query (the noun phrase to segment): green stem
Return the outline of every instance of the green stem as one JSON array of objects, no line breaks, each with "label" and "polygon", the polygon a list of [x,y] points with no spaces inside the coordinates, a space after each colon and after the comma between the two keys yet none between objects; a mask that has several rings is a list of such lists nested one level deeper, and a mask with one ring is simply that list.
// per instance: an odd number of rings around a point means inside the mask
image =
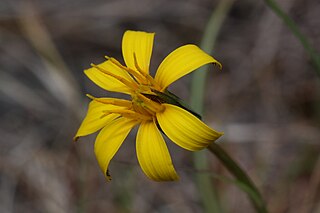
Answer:
[{"label": "green stem", "polygon": [[[234,1],[235,0],[225,0],[220,2],[216,9],[213,12],[208,22],[200,47],[206,52],[210,53],[213,49],[215,41],[220,30],[222,24]],[[202,174],[196,174],[196,180],[201,199],[204,206],[204,212],[213,213],[221,213],[222,211],[220,204],[217,197],[216,191],[213,187],[211,178],[209,174]],[[207,70],[207,67],[203,67],[198,70],[194,72],[192,80],[191,93],[191,107],[197,112],[201,114],[203,108],[204,88]],[[194,155],[194,165],[197,170],[206,170],[208,167],[207,157],[205,152],[196,152]]]},{"label": "green stem", "polygon": [[320,77],[320,58],[317,52],[312,46],[306,37],[304,36],[295,23],[279,6],[274,0],[264,0],[265,2],[275,14],[280,17],[285,24],[286,24],[293,34],[300,42],[303,46],[306,51],[310,56],[313,62],[316,69],[315,70],[319,77]]},{"label": "green stem", "polygon": [[262,213],[267,213],[267,210],[265,204],[261,195],[259,191],[247,174],[244,171],[217,143],[212,143],[208,148],[209,151],[217,157],[233,176],[237,178],[238,186],[239,186],[245,191],[246,191],[251,201],[257,212]]},{"label": "green stem", "polygon": [[[257,212],[266,213],[267,211],[261,195],[258,190],[248,176],[228,154],[219,146],[215,142],[208,148],[236,178],[235,184],[247,193]],[[235,0],[228,0],[226,1],[221,1],[216,9],[213,13],[207,25],[200,47],[205,51],[209,53],[212,51],[219,31],[224,20],[234,1]],[[200,195],[204,205],[205,212],[222,212],[217,196],[216,192],[213,188],[210,175],[201,173],[196,176]],[[203,109],[204,89],[207,72],[207,67],[202,67],[193,74],[191,90],[191,107],[196,111],[201,114]],[[197,152],[194,156],[194,163],[197,170],[204,170],[208,169],[208,161],[205,152]]]},{"label": "green stem", "polygon": [[[200,46],[201,49],[210,54],[214,48],[215,42],[223,22],[224,22],[226,16],[234,2],[234,0],[222,0],[217,7],[213,12],[207,24]],[[202,114],[203,106],[203,102],[205,86],[205,81],[207,74],[208,66],[203,66],[193,73],[191,88],[191,107],[199,113]]]}]

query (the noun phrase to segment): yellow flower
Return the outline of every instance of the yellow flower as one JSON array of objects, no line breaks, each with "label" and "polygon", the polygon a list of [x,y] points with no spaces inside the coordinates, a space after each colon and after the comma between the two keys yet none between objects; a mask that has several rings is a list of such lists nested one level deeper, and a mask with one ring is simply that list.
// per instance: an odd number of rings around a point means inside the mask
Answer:
[{"label": "yellow flower", "polygon": [[88,95],[92,100],[89,105],[88,112],[76,134],[75,139],[101,130],[96,139],[94,147],[95,155],[99,165],[107,180],[111,180],[108,170],[109,163],[133,127],[139,125],[136,140],[136,150],[139,163],[144,173],[151,179],[157,181],[166,181],[177,180],[178,176],[175,170],[167,147],[162,135],[161,131],[172,141],[183,148],[192,151],[201,150],[219,138],[222,134],[210,128],[194,115],[177,100],[175,96],[167,91],[167,87],[173,82],[203,65],[210,63],[221,65],[217,60],[205,53],[196,46],[191,44],[180,47],[169,54],[163,61],[158,68],[154,78],[148,73],[154,38],[154,33],[131,31],[125,31],[122,42],[122,52],[126,67],[115,59],[107,57],[105,62],[94,66],[84,71],[89,79],[105,90],[127,94],[131,96],[131,100],[112,98],[98,98]]}]

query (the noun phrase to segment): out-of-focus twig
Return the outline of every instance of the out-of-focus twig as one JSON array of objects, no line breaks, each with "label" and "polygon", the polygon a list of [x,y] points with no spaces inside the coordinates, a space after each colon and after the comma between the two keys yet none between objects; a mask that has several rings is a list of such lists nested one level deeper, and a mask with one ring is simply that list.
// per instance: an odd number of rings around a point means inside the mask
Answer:
[{"label": "out-of-focus twig", "polygon": [[[309,184],[309,188],[308,193],[305,204],[303,210],[304,208],[303,212],[319,212],[320,208],[320,204],[317,202],[316,203],[318,193],[320,189],[320,157],[318,157],[317,161],[316,161],[314,169],[312,174],[310,178]],[[317,203],[319,204],[317,205],[316,205]]]},{"label": "out-of-focus twig", "polygon": [[4,72],[1,72],[0,77],[0,92],[7,96],[8,97],[16,103],[28,109],[32,109],[34,110],[43,112],[45,110],[49,107],[49,104],[46,102],[36,93],[28,86],[22,82],[17,79],[12,77]]},{"label": "out-of-focus twig", "polygon": [[266,213],[268,212],[266,206],[266,205],[262,197],[262,196],[257,188],[250,178],[244,171],[217,143],[212,143],[208,148],[208,150],[216,156],[220,161],[236,179],[238,183],[238,186],[244,190],[247,194],[256,210],[256,212],[262,213]]},{"label": "out-of-focus twig", "polygon": [[19,14],[20,20],[20,25],[24,33],[25,37],[29,40],[31,45],[34,47],[42,61],[45,68],[42,73],[38,75],[46,88],[53,94],[55,98],[65,104],[68,108],[73,110],[76,114],[80,114],[79,108],[80,98],[79,88],[74,77],[62,58],[45,26],[41,21],[40,17],[35,7],[29,2],[16,5],[16,10]]}]

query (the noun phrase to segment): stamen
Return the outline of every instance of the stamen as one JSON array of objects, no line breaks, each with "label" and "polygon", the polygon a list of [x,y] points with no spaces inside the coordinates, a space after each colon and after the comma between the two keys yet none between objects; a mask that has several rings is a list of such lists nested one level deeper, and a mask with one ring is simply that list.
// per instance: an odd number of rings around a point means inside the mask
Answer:
[{"label": "stamen", "polygon": [[114,109],[112,110],[106,110],[102,112],[107,113],[113,113],[118,114],[124,117],[131,118],[137,120],[150,120],[152,117],[142,114],[136,112],[131,110],[121,109]]},{"label": "stamen", "polygon": [[145,104],[144,103],[140,104],[144,107],[140,108],[143,110],[140,110],[140,111],[144,110],[143,111],[144,114],[147,113],[153,116],[154,118],[155,113],[154,109],[152,109]]},{"label": "stamen", "polygon": [[145,73],[146,72],[142,70],[139,66],[137,60],[136,54],[134,53],[133,52],[134,62],[135,66],[137,70],[141,73]]},{"label": "stamen", "polygon": [[142,70],[139,66],[137,60],[136,55],[137,54],[133,53],[134,61],[136,69],[140,72],[139,73],[143,75],[151,84],[151,85],[155,87],[155,89],[161,90],[160,89],[160,87],[154,79],[146,72]]},{"label": "stamen", "polygon": [[96,65],[92,63],[91,62],[91,66],[97,69],[105,74],[110,76],[113,77],[121,82],[132,89],[136,90],[139,87],[133,82],[131,82],[127,80],[120,76],[114,74],[103,69],[97,65]]},{"label": "stamen", "polygon": [[160,112],[164,111],[165,107],[162,105],[149,99],[143,95],[141,94],[137,94],[138,98],[142,100],[145,104],[145,107],[148,108],[154,112]]},{"label": "stamen", "polygon": [[142,75],[141,74],[123,65],[118,61],[114,58],[106,56],[104,57],[109,60],[114,64],[120,68],[123,69],[133,76],[138,82],[142,83],[146,82]]},{"label": "stamen", "polygon": [[122,99],[108,98],[97,98],[89,94],[87,94],[87,97],[91,98],[91,99],[101,103],[114,105],[117,106],[126,107],[130,108],[132,106],[132,102],[127,100]]},{"label": "stamen", "polygon": [[100,115],[100,119],[101,119],[111,114],[110,112],[102,112],[104,113],[101,117]]},{"label": "stamen", "polygon": [[89,94],[86,94],[87,97],[93,100],[97,98]]},{"label": "stamen", "polygon": [[148,109],[144,103],[144,101],[143,103],[140,99],[139,101],[133,101],[136,103],[132,105],[132,110],[133,110],[138,113],[141,114],[149,116],[152,116],[156,113],[150,109]]}]

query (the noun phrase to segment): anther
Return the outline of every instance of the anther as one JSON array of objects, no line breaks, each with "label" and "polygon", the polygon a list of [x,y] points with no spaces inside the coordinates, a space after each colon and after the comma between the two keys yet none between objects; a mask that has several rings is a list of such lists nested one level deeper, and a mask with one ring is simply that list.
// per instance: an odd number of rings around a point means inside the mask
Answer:
[{"label": "anther", "polygon": [[139,73],[143,75],[148,81],[149,82],[150,82],[152,86],[156,87],[156,89],[160,89],[160,87],[154,79],[146,72],[142,70],[138,64],[136,55],[137,54],[133,53],[134,61],[136,69],[140,72]]},{"label": "anther", "polygon": [[115,109],[111,110],[106,110],[102,112],[107,113],[108,113],[112,114],[110,113],[118,114],[123,117],[125,117],[137,120],[150,120],[151,118],[152,117],[142,114],[141,114],[131,110],[121,109]]},{"label": "anther", "polygon": [[122,99],[108,98],[97,98],[89,94],[87,94],[85,95],[91,99],[104,104],[108,104],[122,107],[126,107],[130,108],[132,106],[132,102],[127,100]]},{"label": "anther", "polygon": [[86,94],[87,97],[93,100],[94,100],[96,99],[97,98],[89,94]]},{"label": "anther", "polygon": [[139,87],[133,82],[131,82],[127,80],[120,76],[114,74],[108,71],[103,69],[97,65],[96,65],[92,63],[91,62],[91,66],[97,69],[103,73],[112,77],[113,77],[127,86],[133,89],[137,89]]},{"label": "anther", "polygon": [[148,108],[154,112],[160,112],[164,110],[164,106],[156,102],[155,102],[141,94],[137,94],[138,98],[142,100],[144,103],[144,107]]},{"label": "anther", "polygon": [[136,71],[129,68],[123,65],[118,61],[114,58],[106,56],[105,57],[106,59],[110,61],[115,65],[121,69],[125,70],[126,71],[134,77],[138,82],[143,83],[145,82],[145,80],[138,71],[137,73]]}]

